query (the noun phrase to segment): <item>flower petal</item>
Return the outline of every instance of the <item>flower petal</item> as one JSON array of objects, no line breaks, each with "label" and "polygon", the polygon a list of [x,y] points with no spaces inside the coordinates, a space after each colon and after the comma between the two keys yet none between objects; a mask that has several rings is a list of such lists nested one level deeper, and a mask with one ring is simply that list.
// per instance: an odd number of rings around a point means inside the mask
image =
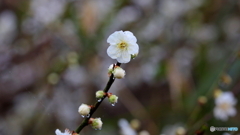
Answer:
[{"label": "flower petal", "polygon": [[138,54],[139,50],[139,48],[138,44],[134,43],[129,43],[128,49],[127,50],[129,54]]},{"label": "flower petal", "polygon": [[121,63],[128,63],[130,61],[131,57],[131,55],[126,51],[122,51],[121,54],[121,56],[117,58],[117,61]]},{"label": "flower petal", "polygon": [[217,107],[215,107],[213,113],[214,111],[214,117],[217,119],[221,119],[219,120],[226,121],[228,118],[228,114],[227,116],[226,112],[221,109]]},{"label": "flower petal", "polygon": [[124,34],[123,31],[117,31],[115,32],[108,37],[107,42],[110,44],[116,44],[120,42],[121,42],[121,38],[122,38]]},{"label": "flower petal", "polygon": [[60,130],[58,129],[56,129],[55,132],[56,135],[61,135],[62,134]]},{"label": "flower petal", "polygon": [[231,105],[235,105],[237,102],[237,101],[234,97],[234,95],[230,92],[223,92],[220,96],[215,99],[215,104],[218,105],[225,103],[227,103]]},{"label": "flower petal", "polygon": [[136,37],[134,36],[132,32],[128,31],[125,31],[124,33],[126,37],[125,40],[129,41],[127,42],[132,42],[136,43],[137,41]]},{"label": "flower petal", "polygon": [[236,109],[234,107],[230,107],[232,108],[229,108],[228,112],[229,116],[235,116],[236,114]]},{"label": "flower petal", "polygon": [[107,53],[109,56],[110,57],[113,59],[114,59],[118,58],[121,54],[120,55],[120,50],[118,49],[116,45],[110,45],[107,50]]}]

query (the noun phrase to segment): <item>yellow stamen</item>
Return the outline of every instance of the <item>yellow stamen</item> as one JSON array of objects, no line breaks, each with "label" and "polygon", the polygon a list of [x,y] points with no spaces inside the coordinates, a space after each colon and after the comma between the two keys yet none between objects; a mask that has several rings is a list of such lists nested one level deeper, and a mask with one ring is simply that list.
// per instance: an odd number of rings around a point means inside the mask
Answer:
[{"label": "yellow stamen", "polygon": [[128,45],[124,42],[122,42],[118,44],[118,48],[123,49],[125,49],[127,46]]},{"label": "yellow stamen", "polygon": [[221,105],[220,103],[220,108],[224,110],[228,110],[230,107],[228,103],[222,103]]}]

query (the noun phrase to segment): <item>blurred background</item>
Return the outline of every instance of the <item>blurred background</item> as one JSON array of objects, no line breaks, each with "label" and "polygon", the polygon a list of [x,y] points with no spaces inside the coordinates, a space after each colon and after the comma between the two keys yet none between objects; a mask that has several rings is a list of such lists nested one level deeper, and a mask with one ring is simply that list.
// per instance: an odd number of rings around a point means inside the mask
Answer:
[{"label": "blurred background", "polygon": [[[106,52],[108,45],[106,41],[109,35],[118,30],[131,31],[137,37],[140,50],[138,57],[130,62],[122,65],[126,72],[125,79],[116,80],[109,91],[119,96],[119,101],[114,107],[106,100],[94,114],[93,117],[101,117],[104,124],[102,130],[96,131],[89,126],[84,128],[80,135],[182,135],[186,132],[190,134],[202,133],[205,129],[205,134],[220,134],[224,132],[209,132],[209,126],[224,127],[240,127],[240,113],[226,121],[216,120],[213,115],[214,101],[213,94],[215,89],[220,89],[224,91],[232,91],[240,103],[240,61],[238,56],[240,45],[240,0],[120,0],[116,1],[110,0],[0,0],[0,135],[54,135],[57,128],[64,132],[65,127],[74,130],[78,127],[83,119],[77,112],[79,106],[83,103],[92,104],[96,103],[95,95],[96,91],[104,88],[108,80],[107,70],[109,65],[116,62],[109,57]],[[238,112],[240,108],[239,102],[236,107]]]}]

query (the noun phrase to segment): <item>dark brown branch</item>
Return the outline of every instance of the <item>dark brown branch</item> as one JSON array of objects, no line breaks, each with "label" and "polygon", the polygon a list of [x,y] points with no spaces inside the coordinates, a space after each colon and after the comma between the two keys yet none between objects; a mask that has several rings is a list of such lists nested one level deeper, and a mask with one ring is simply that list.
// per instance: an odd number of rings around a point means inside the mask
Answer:
[{"label": "dark brown branch", "polygon": [[[89,120],[92,116],[93,114],[98,108],[102,102],[106,97],[108,95],[105,95],[102,99],[96,102],[92,108],[89,114],[89,117],[85,118],[81,124],[75,131],[75,132],[79,134],[84,127],[88,125]],[[110,75],[109,80],[103,91],[106,93],[108,92],[111,86],[115,80],[114,76],[113,75],[112,73],[111,76]],[[122,63],[117,63],[116,66],[120,66],[121,64]]]}]

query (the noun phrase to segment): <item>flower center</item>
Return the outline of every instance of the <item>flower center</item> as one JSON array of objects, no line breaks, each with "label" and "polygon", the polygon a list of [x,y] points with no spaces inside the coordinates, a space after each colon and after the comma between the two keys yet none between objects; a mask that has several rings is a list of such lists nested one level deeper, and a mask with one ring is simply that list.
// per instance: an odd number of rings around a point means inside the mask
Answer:
[{"label": "flower center", "polygon": [[123,49],[125,49],[127,47],[127,43],[123,42],[122,42],[118,44],[118,48]]},{"label": "flower center", "polygon": [[220,103],[220,108],[224,110],[228,110],[230,107],[228,103],[222,103],[221,105]]}]

